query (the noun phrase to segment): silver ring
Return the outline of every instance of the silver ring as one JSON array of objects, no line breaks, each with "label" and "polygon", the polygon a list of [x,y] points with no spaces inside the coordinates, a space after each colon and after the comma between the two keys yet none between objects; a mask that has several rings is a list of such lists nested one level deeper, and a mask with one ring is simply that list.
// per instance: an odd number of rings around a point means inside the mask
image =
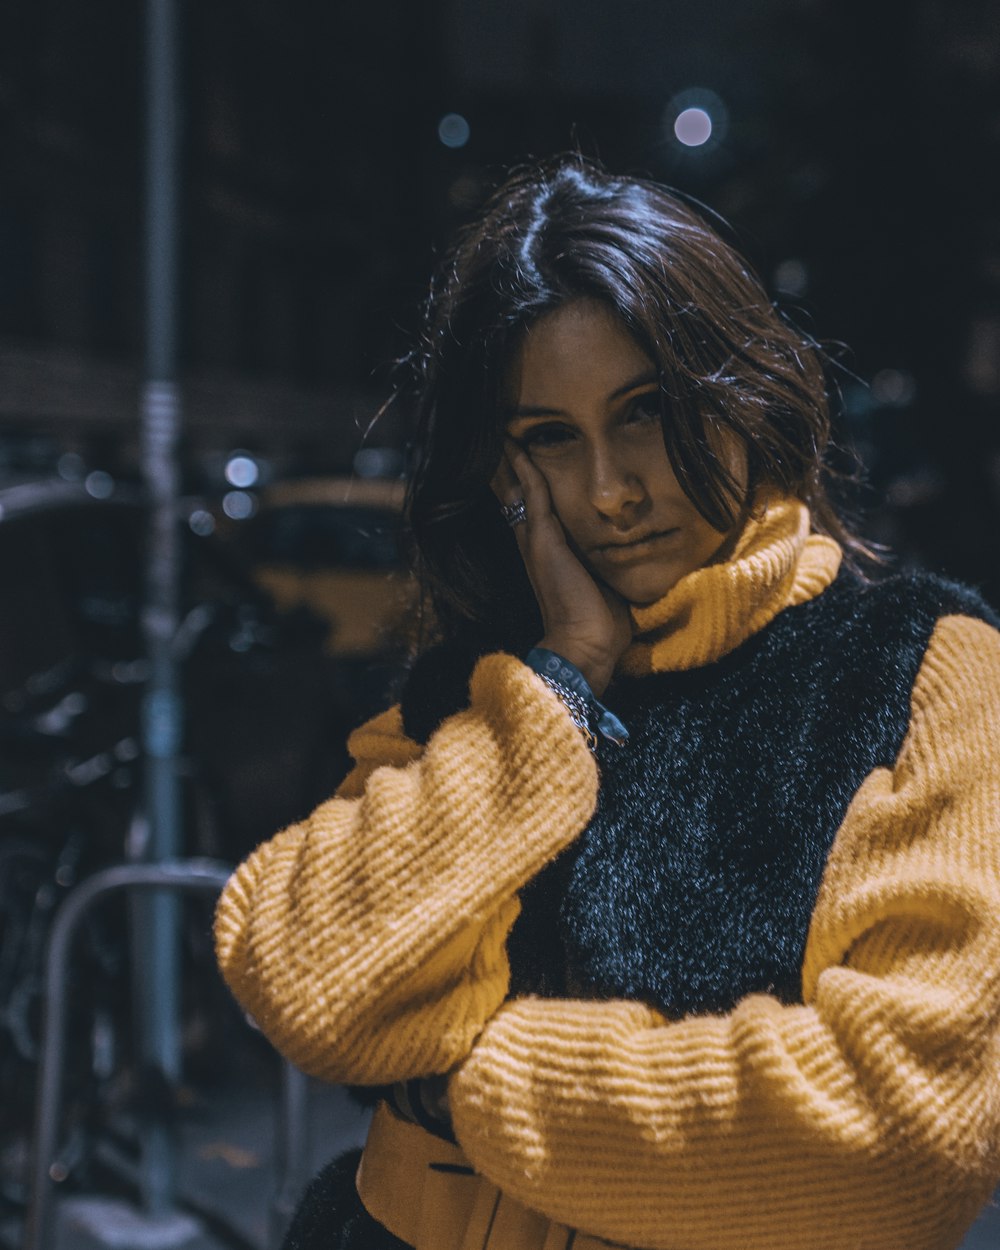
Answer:
[{"label": "silver ring", "polygon": [[508,504],[501,506],[501,512],[504,519],[509,525],[513,527],[519,524],[526,522],[527,518],[526,504],[524,498],[519,498]]}]

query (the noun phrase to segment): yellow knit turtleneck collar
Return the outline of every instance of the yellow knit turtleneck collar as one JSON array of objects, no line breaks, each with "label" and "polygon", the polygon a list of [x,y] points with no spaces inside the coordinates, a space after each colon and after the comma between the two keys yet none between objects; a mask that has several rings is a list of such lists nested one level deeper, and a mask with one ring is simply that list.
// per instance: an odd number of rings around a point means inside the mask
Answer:
[{"label": "yellow knit turtleneck collar", "polygon": [[631,607],[635,637],[621,659],[620,671],[629,676],[694,668],[714,662],[768,624],[783,609],[816,597],[835,578],[841,562],[841,547],[831,538],[811,533],[807,506],[791,498],[770,503],[760,518],[748,520],[729,560],[702,567],[685,576],[661,599],[650,605]]}]

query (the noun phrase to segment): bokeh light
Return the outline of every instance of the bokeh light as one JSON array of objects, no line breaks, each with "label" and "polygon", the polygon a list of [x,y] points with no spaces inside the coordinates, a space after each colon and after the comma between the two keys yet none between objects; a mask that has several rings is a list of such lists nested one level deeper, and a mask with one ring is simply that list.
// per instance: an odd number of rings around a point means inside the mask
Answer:
[{"label": "bokeh light", "polygon": [[779,293],[799,298],[805,295],[808,289],[809,275],[807,267],[803,261],[797,258],[787,258],[779,263],[775,268],[772,281],[775,290]]},{"label": "bokeh light", "polygon": [[707,88],[693,87],[679,92],[670,101],[664,114],[664,127],[671,140],[686,149],[715,149],[723,137],[728,126],[728,111],[722,99],[713,91]]},{"label": "bokeh light", "polygon": [[698,107],[689,107],[681,111],[676,118],[674,124],[674,133],[679,142],[688,147],[695,147],[704,145],[711,137],[713,129],[712,118],[705,109]]},{"label": "bokeh light", "polygon": [[904,370],[893,368],[885,368],[876,373],[872,380],[872,396],[881,407],[902,408],[910,406],[916,397],[916,382],[912,374]]},{"label": "bokeh light", "polygon": [[231,519],[240,521],[248,519],[253,516],[256,510],[256,502],[253,496],[244,491],[236,490],[227,493],[223,498],[222,505],[225,515]]},{"label": "bokeh light", "polygon": [[253,486],[258,482],[260,474],[259,467],[256,461],[245,452],[235,452],[229,458],[225,467],[225,477],[229,484],[237,488],[243,489]]},{"label": "bokeh light", "polygon": [[59,457],[57,463],[57,473],[64,481],[79,482],[86,476],[85,462],[82,456],[75,452],[66,452]]},{"label": "bokeh light", "polygon": [[87,493],[93,498],[101,500],[109,498],[114,493],[114,481],[110,474],[102,470],[95,470],[87,475],[84,483]]},{"label": "bokeh light", "polygon": [[444,115],[438,123],[438,136],[440,141],[444,146],[454,149],[462,148],[468,143],[471,133],[471,129],[469,123],[465,117],[457,113],[451,112]]},{"label": "bokeh light", "polygon": [[353,467],[356,474],[363,478],[394,477],[400,475],[403,469],[403,458],[396,449],[387,447],[361,448],[354,456]]},{"label": "bokeh light", "polygon": [[189,527],[193,533],[199,537],[208,537],[213,533],[216,527],[215,519],[211,513],[203,509],[195,509],[188,518]]}]

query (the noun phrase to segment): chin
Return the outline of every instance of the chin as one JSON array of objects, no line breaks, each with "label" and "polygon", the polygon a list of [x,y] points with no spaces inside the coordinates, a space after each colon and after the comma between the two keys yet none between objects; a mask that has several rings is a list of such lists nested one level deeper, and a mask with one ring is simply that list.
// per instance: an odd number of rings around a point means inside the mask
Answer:
[{"label": "chin", "polygon": [[654,575],[620,577],[610,584],[612,589],[628,603],[637,607],[646,607],[663,598],[681,579],[683,573],[668,574],[661,571]]}]

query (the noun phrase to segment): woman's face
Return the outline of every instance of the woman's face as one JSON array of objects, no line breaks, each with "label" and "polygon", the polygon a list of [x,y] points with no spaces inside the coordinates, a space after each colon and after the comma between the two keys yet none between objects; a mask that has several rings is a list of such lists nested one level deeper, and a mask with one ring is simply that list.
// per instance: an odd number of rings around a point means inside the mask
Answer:
[{"label": "woman's face", "polygon": [[[548,314],[528,328],[505,379],[507,432],[528,454],[548,483],[553,505],[574,550],[593,574],[631,604],[646,605],[658,600],[688,573],[721,556],[729,534],[716,530],[701,516],[683,492],[672,469],[663,442],[657,369],[604,304],[580,298]],[[726,465],[745,483],[745,458],[734,446]]]}]

